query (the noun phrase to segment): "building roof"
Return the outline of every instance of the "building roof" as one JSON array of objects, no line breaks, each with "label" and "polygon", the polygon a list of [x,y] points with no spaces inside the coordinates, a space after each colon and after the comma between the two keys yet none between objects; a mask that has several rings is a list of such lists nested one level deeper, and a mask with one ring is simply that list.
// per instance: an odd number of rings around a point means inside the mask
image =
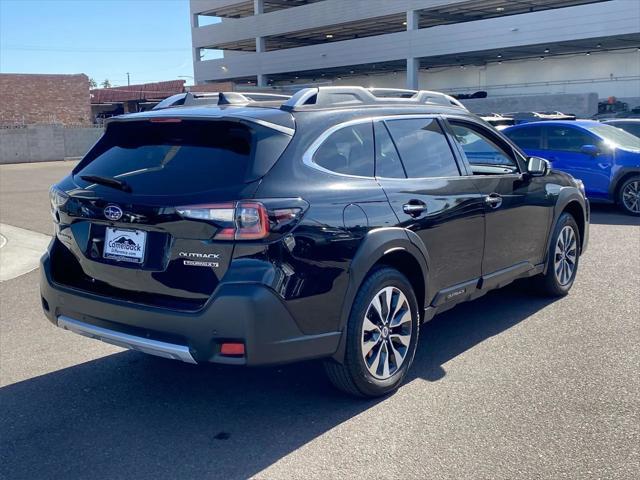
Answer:
[{"label": "building roof", "polygon": [[92,104],[113,103],[129,101],[152,100],[161,100],[175,94],[184,92],[184,88],[185,80],[172,80],[167,81],[108,88],[94,89],[90,90]]}]

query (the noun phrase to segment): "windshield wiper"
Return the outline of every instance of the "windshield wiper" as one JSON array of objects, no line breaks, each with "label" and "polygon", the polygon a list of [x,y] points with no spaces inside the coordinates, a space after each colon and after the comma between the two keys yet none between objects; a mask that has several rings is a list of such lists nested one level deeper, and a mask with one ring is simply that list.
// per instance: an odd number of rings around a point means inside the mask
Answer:
[{"label": "windshield wiper", "polygon": [[86,181],[93,182],[91,183],[99,184],[121,190],[128,193],[132,192],[130,185],[124,181],[115,178],[96,175],[81,175],[80,178]]}]

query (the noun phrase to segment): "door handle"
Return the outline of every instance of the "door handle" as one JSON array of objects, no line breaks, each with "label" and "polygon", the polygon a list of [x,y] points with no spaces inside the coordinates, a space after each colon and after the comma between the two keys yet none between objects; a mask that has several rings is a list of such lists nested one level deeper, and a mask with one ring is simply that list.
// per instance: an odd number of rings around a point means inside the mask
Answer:
[{"label": "door handle", "polygon": [[485,203],[488,205],[492,208],[498,208],[502,203],[502,198],[499,194],[495,193],[492,193],[485,197]]},{"label": "door handle", "polygon": [[423,212],[427,210],[427,205],[423,202],[419,200],[410,200],[409,202],[403,205],[403,211],[407,214],[411,216],[416,217],[423,213]]}]

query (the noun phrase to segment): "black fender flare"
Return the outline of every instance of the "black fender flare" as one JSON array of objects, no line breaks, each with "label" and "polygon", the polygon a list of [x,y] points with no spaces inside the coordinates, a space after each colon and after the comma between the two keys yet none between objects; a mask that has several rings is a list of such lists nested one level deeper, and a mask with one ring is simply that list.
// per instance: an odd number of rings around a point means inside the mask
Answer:
[{"label": "black fender flare", "polygon": [[636,167],[621,167],[616,173],[612,179],[610,183],[609,190],[609,197],[613,202],[617,202],[617,197],[616,192],[621,180],[626,176],[630,174],[635,175],[640,175],[640,168]]},{"label": "black fender flare", "polygon": [[425,304],[429,298],[429,288],[428,271],[429,259],[426,247],[418,235],[411,231],[400,227],[384,227],[370,230],[362,241],[349,267],[349,282],[341,305],[339,329],[342,333],[338,348],[332,357],[336,361],[343,362],[346,338],[344,334],[353,303],[359,289],[369,271],[386,255],[394,251],[403,250],[413,256],[421,269],[423,275],[425,287]]},{"label": "black fender flare", "polygon": [[573,202],[579,204],[582,209],[584,221],[583,230],[585,233],[581,239],[581,250],[584,250],[588,238],[589,208],[586,199],[576,187],[561,187],[557,200],[553,210],[553,218],[550,227],[547,240],[547,245],[545,257],[545,273],[548,258],[548,254],[555,229],[560,216],[568,205]]}]

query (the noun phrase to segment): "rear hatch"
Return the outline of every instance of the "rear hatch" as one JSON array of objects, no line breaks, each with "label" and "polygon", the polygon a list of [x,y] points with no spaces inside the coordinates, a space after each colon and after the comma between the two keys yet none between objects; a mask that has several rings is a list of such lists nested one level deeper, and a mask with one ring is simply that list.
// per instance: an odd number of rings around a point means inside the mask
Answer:
[{"label": "rear hatch", "polygon": [[261,179],[275,163],[292,137],[279,130],[237,119],[203,120],[155,117],[151,119],[112,122],[101,139],[65,180],[52,189],[52,212],[57,225],[57,241],[51,256],[53,280],[61,284],[122,300],[184,310],[194,310],[202,307],[225,274],[233,254],[235,217],[241,199],[251,199]]}]

